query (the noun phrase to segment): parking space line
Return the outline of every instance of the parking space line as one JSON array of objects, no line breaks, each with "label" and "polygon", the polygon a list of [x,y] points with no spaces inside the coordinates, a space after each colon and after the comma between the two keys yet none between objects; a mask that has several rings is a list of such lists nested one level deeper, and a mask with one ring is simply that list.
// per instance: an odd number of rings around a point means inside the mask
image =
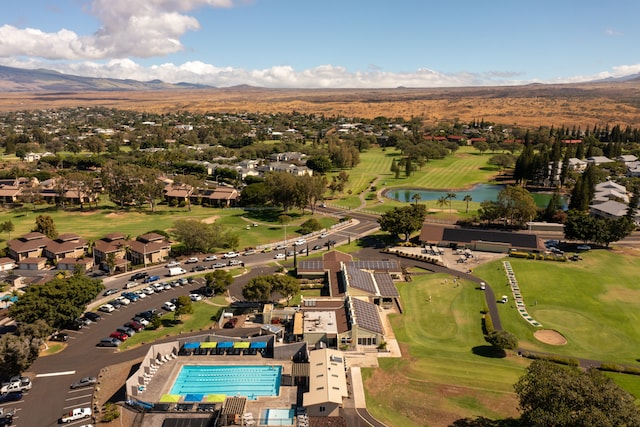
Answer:
[{"label": "parking space line", "polygon": [[72,371],[65,371],[49,373],[36,374],[36,378],[47,377],[59,376],[68,375],[72,375],[76,373],[76,371],[74,370]]},{"label": "parking space line", "polygon": [[63,409],[71,409],[79,407],[88,406],[92,405],[90,400],[85,402],[63,407]]},{"label": "parking space line", "polygon": [[85,398],[90,397],[93,395],[91,394],[86,394],[84,395],[72,397],[65,399],[65,401],[70,401]]}]

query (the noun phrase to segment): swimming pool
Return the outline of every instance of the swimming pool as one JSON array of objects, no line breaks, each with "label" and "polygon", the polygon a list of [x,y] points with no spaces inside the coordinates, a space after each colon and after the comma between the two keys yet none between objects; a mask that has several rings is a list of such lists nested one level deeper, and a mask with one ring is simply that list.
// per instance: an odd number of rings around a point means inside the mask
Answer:
[{"label": "swimming pool", "polygon": [[295,413],[294,409],[266,409],[262,411],[261,419],[261,423],[265,425],[272,426],[289,426],[294,424]]},{"label": "swimming pool", "polygon": [[198,401],[207,400],[207,396],[219,395],[226,396],[244,396],[249,399],[254,400],[261,396],[275,396],[279,395],[281,379],[282,366],[262,365],[183,365],[170,391],[171,395],[180,395],[184,397],[184,401]]}]

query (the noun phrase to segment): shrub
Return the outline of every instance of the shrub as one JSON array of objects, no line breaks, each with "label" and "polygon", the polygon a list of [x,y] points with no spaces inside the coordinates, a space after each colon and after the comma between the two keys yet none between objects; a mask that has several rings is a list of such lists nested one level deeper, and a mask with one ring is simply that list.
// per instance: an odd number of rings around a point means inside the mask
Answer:
[{"label": "shrub", "polygon": [[579,366],[579,360],[575,358],[556,355],[539,354],[532,352],[524,351],[520,353],[520,355],[527,358],[539,360],[544,360],[555,363],[571,366]]},{"label": "shrub", "polygon": [[495,330],[493,324],[491,316],[488,313],[483,316],[482,320],[483,332],[484,336],[489,334]]},{"label": "shrub", "polygon": [[104,413],[102,418],[102,422],[108,423],[120,417],[120,412],[118,406],[110,402],[105,403],[105,408]]}]

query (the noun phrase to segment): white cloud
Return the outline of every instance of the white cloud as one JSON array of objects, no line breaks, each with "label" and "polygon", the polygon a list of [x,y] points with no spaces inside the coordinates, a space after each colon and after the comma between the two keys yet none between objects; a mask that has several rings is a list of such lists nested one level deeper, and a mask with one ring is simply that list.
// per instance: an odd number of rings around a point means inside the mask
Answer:
[{"label": "white cloud", "polygon": [[166,55],[183,49],[180,39],[186,32],[198,30],[200,26],[195,18],[185,13],[201,7],[229,8],[233,6],[233,0],[93,0],[87,11],[101,21],[101,27],[91,35],[79,35],[72,31],[64,29],[54,33],[48,33],[35,29],[22,29],[9,25],[0,26],[0,57],[21,56],[38,57],[51,60],[92,60],[127,57],[138,57],[143,58]]},{"label": "white cloud", "polygon": [[490,86],[517,85],[535,83],[572,83],[604,79],[608,77],[620,77],[640,73],[640,64],[614,67],[611,71],[606,71],[593,75],[581,75],[545,81],[538,79],[525,79],[520,73],[493,71],[482,73],[461,72],[448,74],[424,68],[411,72],[388,72],[380,70],[374,70],[351,72],[342,66],[324,65],[299,71],[287,65],[251,70],[229,67],[220,67],[199,61],[192,61],[181,64],[167,63],[146,67],[128,58],[105,61],[57,62],[49,62],[32,59],[0,59],[0,64],[8,66],[30,69],[40,68],[54,70],[65,74],[104,78],[127,79],[146,81],[158,79],[170,83],[186,82],[221,87],[226,87],[244,84],[272,88],[394,88],[399,86],[420,88],[434,87]]},{"label": "white cloud", "polygon": [[607,28],[609,29],[605,29],[605,35],[610,36],[621,36],[625,35],[621,32],[613,29]]}]

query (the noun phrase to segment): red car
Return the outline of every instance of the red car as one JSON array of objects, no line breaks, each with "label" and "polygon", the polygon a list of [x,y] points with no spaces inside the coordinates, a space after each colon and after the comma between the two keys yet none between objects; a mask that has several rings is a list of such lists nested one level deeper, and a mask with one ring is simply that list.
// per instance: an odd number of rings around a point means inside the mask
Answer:
[{"label": "red car", "polygon": [[130,321],[124,324],[124,326],[132,329],[137,332],[138,332],[144,329],[144,325],[141,324],[141,323],[134,321]]},{"label": "red car", "polygon": [[127,338],[128,340],[128,335],[122,332],[120,332],[116,331],[116,332],[111,333],[109,337],[118,339],[119,340],[124,342]]}]

